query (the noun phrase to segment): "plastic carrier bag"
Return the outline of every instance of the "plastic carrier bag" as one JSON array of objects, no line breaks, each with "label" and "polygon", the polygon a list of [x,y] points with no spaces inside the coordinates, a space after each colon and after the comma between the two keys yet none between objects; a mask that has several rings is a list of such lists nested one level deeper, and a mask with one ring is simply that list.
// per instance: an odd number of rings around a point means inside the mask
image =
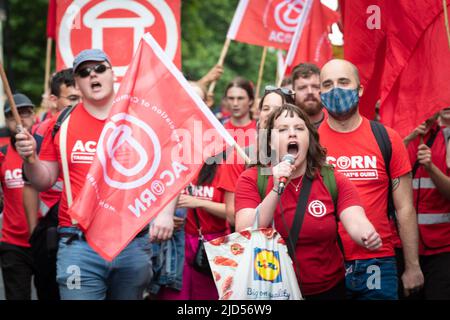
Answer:
[{"label": "plastic carrier bag", "polygon": [[253,227],[240,232],[236,232],[229,235],[217,238],[205,243],[205,248],[218,292],[221,300],[303,300],[291,260],[284,240],[274,228],[256,228],[256,222]]}]

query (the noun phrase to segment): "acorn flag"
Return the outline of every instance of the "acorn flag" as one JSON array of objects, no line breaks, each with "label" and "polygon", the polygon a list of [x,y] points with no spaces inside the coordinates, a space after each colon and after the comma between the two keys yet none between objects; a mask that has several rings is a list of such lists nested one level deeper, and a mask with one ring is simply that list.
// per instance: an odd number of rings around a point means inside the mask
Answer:
[{"label": "acorn flag", "polygon": [[77,220],[91,246],[105,259],[111,260],[124,249],[129,242],[197,175],[206,158],[223,150],[224,144],[234,145],[235,141],[223,127],[196,93],[151,35],[148,33],[143,36],[135,55],[116,95],[111,112],[97,144],[96,157],[86,178],[85,184],[69,212],[72,218]]}]

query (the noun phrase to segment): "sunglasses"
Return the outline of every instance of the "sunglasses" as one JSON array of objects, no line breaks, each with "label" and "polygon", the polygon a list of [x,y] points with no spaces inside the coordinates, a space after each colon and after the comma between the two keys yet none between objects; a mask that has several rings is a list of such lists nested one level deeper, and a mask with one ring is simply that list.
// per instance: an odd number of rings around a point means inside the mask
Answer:
[{"label": "sunglasses", "polygon": [[102,74],[103,73],[108,69],[110,69],[111,68],[103,64],[96,64],[96,65],[84,68],[81,69],[76,72],[79,77],[84,78],[88,77],[91,73],[91,71],[93,71],[98,74]]},{"label": "sunglasses", "polygon": [[287,88],[272,86],[273,85],[269,85],[265,87],[265,94],[272,92],[277,92],[282,94],[286,96],[290,96],[293,98],[295,97],[295,93],[294,91]]}]

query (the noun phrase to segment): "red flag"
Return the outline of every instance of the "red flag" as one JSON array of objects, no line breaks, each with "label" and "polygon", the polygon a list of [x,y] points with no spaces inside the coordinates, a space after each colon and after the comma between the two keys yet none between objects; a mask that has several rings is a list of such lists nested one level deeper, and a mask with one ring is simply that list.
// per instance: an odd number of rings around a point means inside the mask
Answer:
[{"label": "red flag", "polygon": [[47,28],[46,30],[47,38],[56,39],[56,9],[57,5],[56,0],[49,0],[48,8],[47,23]]},{"label": "red flag", "polygon": [[[383,10],[384,0],[362,0],[356,1],[340,0],[340,6],[343,17],[344,35],[344,58],[356,65],[359,71],[360,81],[364,88],[364,92],[359,103],[359,109],[362,114],[372,120],[375,114],[375,104],[380,98],[380,88],[384,67],[386,44],[386,31],[379,26],[385,26],[387,10]],[[379,17],[380,21],[376,21]]]},{"label": "red flag", "polygon": [[[380,116],[382,122],[398,131],[402,137],[406,136],[421,123],[440,110],[450,106],[449,74],[450,66],[450,52],[445,29],[443,5],[441,1],[426,1],[414,2],[401,0],[393,2],[387,1],[388,9],[392,14],[388,28],[388,45],[383,80],[381,88],[381,99]],[[396,15],[400,12],[400,18]]]},{"label": "red flag", "polygon": [[339,14],[320,3],[320,0],[313,0],[312,2],[310,11],[307,17],[306,23],[302,32],[300,26],[296,26],[299,31],[296,34],[287,54],[286,63],[286,70],[284,76],[289,75],[292,71],[293,67],[303,62],[307,62],[314,63],[320,67],[333,57],[332,46],[328,36],[331,31],[332,24],[338,22],[340,18]]},{"label": "red flag", "polygon": [[416,2],[401,0],[392,1],[386,0],[373,0],[347,1],[340,0],[345,12],[344,28],[345,58],[353,63],[358,67],[362,84],[365,88],[360,104],[360,112],[369,118],[373,118],[376,101],[381,100],[380,114],[382,122],[398,131],[403,136],[409,134],[415,127],[438,110],[450,105],[450,93],[445,85],[448,81],[448,76],[445,71],[449,69],[450,55],[445,38],[442,2],[427,0]]},{"label": "red flag", "polygon": [[290,44],[298,22],[298,19],[304,7],[304,0],[240,0],[228,32],[227,37],[233,40],[259,46],[267,46],[287,50]]},{"label": "red flag", "polygon": [[225,139],[228,144],[235,145],[234,141],[164,53],[150,34],[146,34],[140,44],[115,98],[109,119],[106,123],[97,145],[96,157],[87,176],[87,180],[70,211],[70,215],[77,220],[84,231],[88,242],[104,259],[112,260],[133,238],[144,227],[197,175],[207,156],[215,152],[209,151],[205,155],[203,141],[209,141],[208,146],[217,146],[217,151],[223,150],[223,145],[217,145],[214,141]]},{"label": "red flag", "polygon": [[104,50],[110,58],[117,78],[115,83],[119,84],[123,77],[143,34],[147,32],[151,33],[178,68],[181,68],[181,30],[180,26],[181,0],[147,1],[149,0],[115,1],[94,0],[86,1],[58,0],[57,13],[57,47],[57,70],[72,66],[73,59],[82,50],[90,48],[99,48]]}]

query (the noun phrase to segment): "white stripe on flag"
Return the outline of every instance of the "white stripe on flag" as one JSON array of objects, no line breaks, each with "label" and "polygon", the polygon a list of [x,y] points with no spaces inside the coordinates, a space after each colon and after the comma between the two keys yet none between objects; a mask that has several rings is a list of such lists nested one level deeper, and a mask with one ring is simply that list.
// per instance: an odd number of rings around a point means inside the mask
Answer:
[{"label": "white stripe on flag", "polygon": [[[306,21],[307,21],[312,4],[314,0],[306,0],[305,4],[301,13],[299,17],[299,21],[297,26],[290,46],[285,60],[285,64],[283,70],[282,76],[283,78],[286,71],[288,65],[291,65],[298,47]],[[320,0],[315,0],[318,1]]]},{"label": "white stripe on flag", "polygon": [[232,146],[236,143],[234,139],[223,126],[214,115],[197,93],[193,89],[191,85],[187,81],[179,70],[167,56],[160,47],[156,40],[152,37],[150,33],[143,34],[143,39],[148,43],[155,53],[164,64],[166,67],[179,82],[186,91],[195,102],[199,108],[207,118],[214,127],[220,134],[225,140],[228,145]]},{"label": "white stripe on flag", "polygon": [[227,38],[234,40],[239,29],[243,18],[248,6],[249,0],[240,0],[238,6],[234,15],[227,34]]}]

